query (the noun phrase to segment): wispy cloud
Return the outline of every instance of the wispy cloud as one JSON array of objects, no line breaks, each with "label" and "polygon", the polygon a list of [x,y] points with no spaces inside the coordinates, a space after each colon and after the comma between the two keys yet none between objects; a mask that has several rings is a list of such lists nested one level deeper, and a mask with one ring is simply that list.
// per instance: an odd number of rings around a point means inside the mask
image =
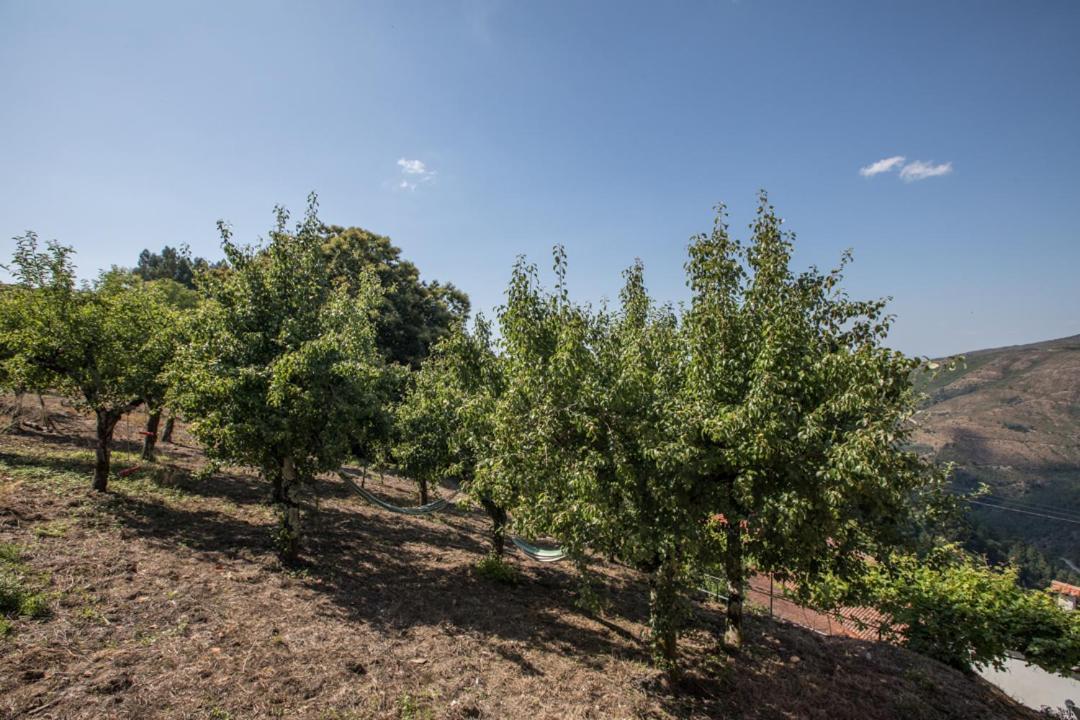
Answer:
[{"label": "wispy cloud", "polygon": [[905,156],[893,156],[891,157],[882,159],[860,169],[858,173],[864,177],[871,177],[882,173],[891,172],[902,164],[905,160]]},{"label": "wispy cloud", "polygon": [[921,161],[914,161],[904,166],[900,172],[900,178],[905,182],[912,182],[928,178],[946,175],[951,173],[953,168],[951,162],[947,162],[938,164],[934,164]]},{"label": "wispy cloud", "polygon": [[859,175],[869,178],[881,174],[899,170],[899,178],[903,181],[908,183],[929,178],[950,174],[953,169],[952,162],[947,162],[938,164],[922,161],[915,161],[907,162],[904,156],[897,155],[881,159],[859,169]]},{"label": "wispy cloud", "polygon": [[406,190],[415,190],[419,184],[431,182],[436,177],[436,171],[429,168],[423,161],[416,159],[407,159],[403,157],[396,162],[400,169],[401,177],[397,187]]}]

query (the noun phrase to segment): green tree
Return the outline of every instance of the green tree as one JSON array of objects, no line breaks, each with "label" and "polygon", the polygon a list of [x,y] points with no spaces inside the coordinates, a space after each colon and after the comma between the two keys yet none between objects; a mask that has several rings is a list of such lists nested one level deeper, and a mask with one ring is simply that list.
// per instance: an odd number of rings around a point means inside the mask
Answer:
[{"label": "green tree", "polygon": [[506,388],[497,406],[492,462],[483,468],[483,483],[498,501],[511,509],[516,526],[527,534],[555,536],[573,557],[581,558],[590,549],[622,560],[647,574],[650,591],[650,618],[654,654],[663,667],[674,671],[680,586],[685,583],[693,547],[705,539],[704,524],[708,508],[694,506],[679,477],[678,464],[654,451],[672,413],[668,403],[678,392],[679,337],[676,317],[670,308],[655,308],[646,295],[640,263],[627,272],[619,310],[595,312],[570,300],[565,285],[565,257],[558,247],[554,263],[558,280],[554,293],[542,290],[534,266],[517,263],[500,317]]},{"label": "green tree", "polygon": [[368,272],[358,270],[351,287],[335,282],[325,253],[314,194],[303,219],[292,232],[287,230],[288,213],[278,208],[276,225],[263,248],[235,244],[225,223],[219,225],[230,272],[209,274],[200,284],[204,297],[186,329],[190,339],[172,365],[169,401],[191,424],[191,429],[213,458],[256,467],[273,486],[273,501],[281,512],[280,548],[286,558],[297,555],[301,535],[300,492],[318,473],[337,468],[355,444],[363,444],[379,422],[389,379],[376,347],[372,316],[380,301],[378,280]]},{"label": "green tree", "polygon": [[171,280],[189,289],[194,289],[196,275],[200,272],[221,267],[221,263],[212,263],[201,257],[192,257],[187,246],[181,246],[179,249],[166,245],[159,254],[146,249],[141,252],[133,272],[145,280]]},{"label": "green tree", "polygon": [[184,314],[193,310],[198,302],[198,294],[170,278],[146,282],[148,301],[152,303],[153,325],[151,339],[144,348],[142,359],[152,367],[161,370],[150,378],[143,391],[143,400],[147,413],[147,420],[143,435],[142,459],[154,461],[159,426],[169,385],[165,369],[173,360],[180,347],[187,341],[184,335]]},{"label": "green tree", "polygon": [[589,548],[617,557],[648,574],[654,650],[663,665],[674,668],[681,590],[702,570],[722,565],[729,582],[726,642],[741,643],[742,593],[750,565],[805,584],[824,575],[847,579],[866,574],[868,557],[909,540],[914,496],[936,489],[944,478],[904,448],[915,400],[909,376],[920,364],[880,345],[889,326],[882,301],[856,302],[838,290],[842,272],[790,271],[791,241],[763,195],[749,245],[730,239],[721,210],[712,233],[692,239],[687,271],[692,299],[681,315],[649,301],[640,264],[630,268],[618,311],[594,310],[568,300],[563,253],[556,253],[557,286],[552,294],[541,290],[533,267],[518,263],[500,319],[507,389],[498,403],[492,462],[485,472],[488,484],[525,531],[555,535],[577,557]]},{"label": "green tree", "polygon": [[871,570],[877,605],[892,619],[885,636],[964,671],[990,664],[1000,667],[1010,650],[1022,652],[1026,660],[1051,672],[1068,673],[1080,664],[1080,613],[1065,611],[1047,593],[1023,589],[1018,583],[1018,571],[1014,568],[995,568],[949,544],[924,557],[908,554],[896,555]]},{"label": "green tree", "polygon": [[717,514],[715,550],[729,582],[726,642],[740,644],[743,591],[749,566],[807,586],[827,574],[847,580],[866,574],[867,560],[907,541],[916,498],[939,492],[945,477],[907,449],[917,400],[910,378],[923,363],[883,346],[891,318],[884,313],[886,300],[851,301],[841,288],[843,266],[826,274],[812,269],[795,275],[790,268],[794,236],[781,230],[781,222],[762,193],[748,246],[729,237],[722,207],[712,232],[692,240],[687,271],[692,297],[683,321],[686,367],[672,425],[682,431],[662,453],[678,457],[695,502]]},{"label": "green tree", "polygon": [[77,288],[71,248],[50,241],[41,251],[36,234],[30,232],[18,238],[12,270],[18,284],[0,297],[0,324],[5,330],[5,374],[37,387],[51,386],[95,413],[97,442],[93,489],[103,492],[107,489],[112,441],[115,426],[123,414],[138,406],[161,369],[152,352],[157,339],[154,329],[155,296],[141,279],[123,272],[105,273],[94,284]]},{"label": "green tree", "polygon": [[322,230],[324,237],[323,249],[333,275],[344,279],[352,287],[363,274],[373,273],[384,289],[379,309],[376,331],[378,345],[388,359],[415,369],[439,339],[447,335],[455,323],[464,321],[469,312],[469,301],[467,295],[452,285],[421,281],[417,266],[402,258],[400,249],[387,238],[356,227],[325,226]]},{"label": "green tree", "polygon": [[417,372],[413,373],[403,399],[396,409],[396,429],[393,456],[401,469],[421,484],[421,502],[427,502],[426,483],[450,479],[455,480],[480,503],[492,521],[492,554],[502,555],[505,540],[506,512],[476,480],[478,467],[488,457],[492,432],[492,414],[495,401],[501,392],[502,380],[498,359],[493,350],[489,324],[482,316],[477,316],[472,333],[460,322],[439,342]]}]

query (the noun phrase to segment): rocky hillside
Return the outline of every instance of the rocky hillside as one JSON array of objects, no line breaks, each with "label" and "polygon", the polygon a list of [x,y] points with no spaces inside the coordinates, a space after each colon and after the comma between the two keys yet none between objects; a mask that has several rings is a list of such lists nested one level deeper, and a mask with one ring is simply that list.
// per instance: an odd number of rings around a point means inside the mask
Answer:
[{"label": "rocky hillside", "polygon": [[1067,571],[1069,561],[1080,565],[1080,335],[1045,342],[971,352],[953,368],[944,363],[936,376],[921,379],[922,388],[930,397],[920,417],[916,441],[940,458],[957,464],[956,483],[966,489],[984,481],[993,490],[983,505],[972,506],[975,516],[1001,541],[1009,546],[1019,539],[1036,547],[1056,569]]}]

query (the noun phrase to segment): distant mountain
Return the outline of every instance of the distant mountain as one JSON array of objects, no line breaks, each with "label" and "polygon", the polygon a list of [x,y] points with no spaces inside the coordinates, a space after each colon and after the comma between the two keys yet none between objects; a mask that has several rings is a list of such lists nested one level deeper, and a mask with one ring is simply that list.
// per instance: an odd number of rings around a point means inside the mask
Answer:
[{"label": "distant mountain", "polygon": [[966,490],[984,481],[993,490],[985,505],[973,505],[973,516],[988,532],[983,534],[1006,549],[1020,541],[1030,544],[1044,555],[1058,574],[1067,573],[1067,561],[1080,566],[1080,335],[1040,343],[977,351],[966,354],[964,361],[949,369],[945,360],[936,375],[920,378],[917,384],[930,397],[917,418],[919,427],[914,440],[940,460],[956,462],[955,483]]}]

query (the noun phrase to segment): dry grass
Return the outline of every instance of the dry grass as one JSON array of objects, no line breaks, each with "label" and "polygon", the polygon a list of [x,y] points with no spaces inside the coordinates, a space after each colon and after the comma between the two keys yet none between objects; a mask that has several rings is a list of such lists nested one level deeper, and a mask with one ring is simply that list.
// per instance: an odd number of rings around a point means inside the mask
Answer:
[{"label": "dry grass", "polygon": [[[576,582],[568,567],[537,565],[511,555],[521,582],[495,583],[474,570],[486,550],[483,516],[463,509],[424,519],[396,516],[362,504],[331,479],[321,485],[303,564],[284,568],[274,556],[270,536],[273,517],[262,502],[266,488],[251,474],[230,468],[200,479],[201,455],[191,447],[163,445],[162,463],[117,481],[104,497],[89,491],[91,430],[84,420],[58,408],[60,434],[0,436],[0,541],[23,547],[23,559],[44,582],[53,614],[43,620],[19,619],[0,647],[0,718],[414,718],[796,718],[1020,718],[1033,716],[983,683],[900,649],[843,638],[828,638],[761,618],[750,618],[748,647],[736,657],[714,654],[714,610],[699,608],[695,630],[684,641],[688,678],[673,688],[646,662],[643,587],[637,576],[618,566],[597,565],[609,605],[603,616],[576,607]],[[368,486],[404,500],[409,487],[393,479]],[[138,423],[121,426],[121,446],[134,451]],[[133,455],[121,453],[117,469],[138,464]]]}]

